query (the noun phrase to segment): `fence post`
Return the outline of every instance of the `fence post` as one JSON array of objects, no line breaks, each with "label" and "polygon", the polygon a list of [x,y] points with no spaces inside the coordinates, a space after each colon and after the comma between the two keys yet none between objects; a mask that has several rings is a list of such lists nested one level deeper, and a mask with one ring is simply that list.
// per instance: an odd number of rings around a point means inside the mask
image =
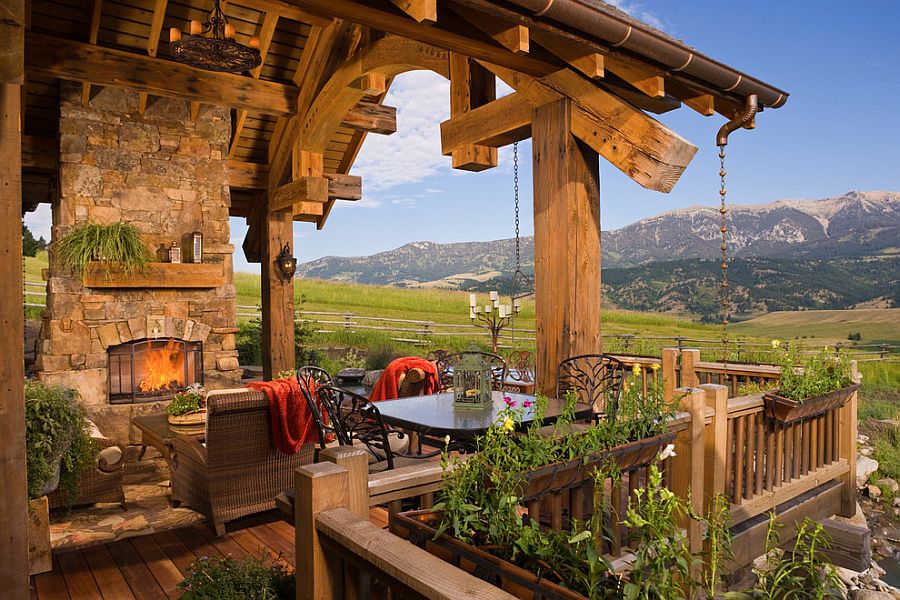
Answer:
[{"label": "fence post", "polygon": [[674,390],[679,385],[677,379],[676,365],[679,351],[675,348],[666,348],[662,350],[661,359],[661,365],[664,389],[664,399],[667,404],[674,402]]},{"label": "fence post", "polygon": [[361,448],[352,446],[336,446],[322,451],[320,455],[321,460],[331,462],[347,470],[348,474],[348,509],[361,518],[369,519],[368,468],[368,452]]},{"label": "fence post", "polygon": [[349,486],[347,470],[327,461],[300,467],[295,471],[294,480],[296,497],[295,508],[295,545],[297,600],[335,600],[343,597],[341,561],[327,561],[316,529],[316,520],[319,513],[336,508],[349,508],[348,490]]},{"label": "fence post", "polygon": [[[840,457],[847,459],[849,470],[845,477],[844,488],[842,493],[841,510],[840,515],[846,517],[853,517],[856,513],[857,485],[856,481],[857,471],[857,441],[858,435],[857,392],[854,392],[839,412],[840,434]],[[857,360],[850,363],[853,382],[860,382]]]},{"label": "fence post", "polygon": [[689,388],[698,387],[700,382],[694,367],[700,360],[700,353],[699,349],[685,349],[681,351],[680,357],[681,387]]},{"label": "fence post", "polygon": [[[706,395],[704,390],[697,388],[678,388],[675,393],[682,398],[683,409],[690,414],[690,422],[687,430],[680,432],[676,440],[676,461],[673,465],[672,482],[672,491],[682,499],[689,500],[694,511],[698,514],[703,514],[704,466],[705,460],[704,456],[705,438],[704,440]],[[691,552],[698,553],[702,550],[702,535],[699,521],[688,518],[686,522]]]},{"label": "fence post", "polygon": [[704,498],[705,504],[709,506],[716,493],[726,493],[726,451],[727,453],[728,390],[726,386],[713,384],[705,384],[699,387],[705,391],[705,406],[713,408],[715,412],[712,418],[712,424],[705,431]]}]

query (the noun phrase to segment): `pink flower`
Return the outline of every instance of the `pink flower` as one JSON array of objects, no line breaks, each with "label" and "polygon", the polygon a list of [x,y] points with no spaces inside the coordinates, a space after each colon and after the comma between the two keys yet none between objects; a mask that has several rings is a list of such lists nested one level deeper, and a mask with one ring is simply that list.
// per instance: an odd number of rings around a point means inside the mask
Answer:
[{"label": "pink flower", "polygon": [[530,400],[528,400],[526,399],[523,403],[523,407],[528,408],[532,406],[533,404],[534,403]]},{"label": "pink flower", "polygon": [[515,406],[516,402],[509,396],[504,396],[504,400],[506,403],[508,408],[511,408]]}]

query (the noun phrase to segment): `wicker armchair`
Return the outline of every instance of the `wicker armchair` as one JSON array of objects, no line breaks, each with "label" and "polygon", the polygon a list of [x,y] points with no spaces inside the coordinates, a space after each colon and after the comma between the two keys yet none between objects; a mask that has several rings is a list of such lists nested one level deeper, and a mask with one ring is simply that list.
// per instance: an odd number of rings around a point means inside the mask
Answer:
[{"label": "wicker armchair", "polygon": [[[122,449],[112,440],[104,436],[93,422],[90,422],[92,440],[98,451],[96,464],[84,472],[79,481],[78,497],[70,505],[75,506],[92,504],[101,502],[118,503],[125,509],[126,503],[123,488],[123,477],[124,455]],[[50,509],[66,506],[66,495],[58,489],[48,495],[48,501]]]},{"label": "wicker armchair", "polygon": [[272,438],[267,397],[262,391],[248,389],[211,391],[207,398],[208,415],[205,444],[190,436],[175,436],[170,447],[172,504],[184,503],[207,516],[211,521],[218,536],[225,535],[225,523],[244,516],[274,509],[276,495],[293,486],[293,472],[299,466],[312,463],[315,444],[305,444],[296,455],[284,454],[275,448]]}]

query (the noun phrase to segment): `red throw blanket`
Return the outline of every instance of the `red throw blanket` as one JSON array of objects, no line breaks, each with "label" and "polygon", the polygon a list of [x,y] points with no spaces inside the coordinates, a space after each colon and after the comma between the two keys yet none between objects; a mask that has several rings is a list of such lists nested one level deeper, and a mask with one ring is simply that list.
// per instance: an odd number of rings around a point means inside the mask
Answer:
[{"label": "red throw blanket", "polygon": [[432,362],[420,357],[402,357],[394,360],[387,366],[376,383],[369,397],[372,402],[398,398],[398,394],[401,376],[414,368],[421,368],[425,373],[424,394],[436,394],[440,388],[439,376],[436,367]]},{"label": "red throw blanket", "polygon": [[267,395],[269,402],[269,411],[273,440],[277,449],[286,454],[292,455],[297,453],[302,445],[308,443],[314,443],[318,441],[315,421],[313,416],[308,409],[306,402],[296,378],[291,377],[265,382],[249,382],[247,387],[263,391]]}]

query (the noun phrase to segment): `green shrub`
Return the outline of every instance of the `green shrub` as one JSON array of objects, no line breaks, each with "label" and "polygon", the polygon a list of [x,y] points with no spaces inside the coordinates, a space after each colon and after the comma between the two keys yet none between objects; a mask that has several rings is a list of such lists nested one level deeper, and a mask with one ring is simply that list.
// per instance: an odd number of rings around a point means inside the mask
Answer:
[{"label": "green shrub", "polygon": [[182,591],[181,600],[294,600],[296,596],[296,587],[294,574],[281,565],[265,560],[248,557],[239,561],[230,558],[215,558],[202,557],[192,564],[190,575],[177,585]]},{"label": "green shrub", "polygon": [[97,260],[101,262],[108,273],[114,263],[126,275],[143,270],[153,258],[151,251],[141,239],[137,228],[130,224],[122,222],[106,225],[88,222],[75,227],[54,244],[54,251],[60,263],[71,268],[76,275],[80,276],[89,262]]},{"label": "green shrub", "polygon": [[236,336],[236,347],[238,354],[239,364],[247,366],[262,366],[261,335],[261,319],[253,319],[238,323],[239,330]]},{"label": "green shrub", "polygon": [[[775,362],[782,366],[779,395],[792,400],[798,401],[823,395],[851,384],[852,382],[849,358],[844,353],[837,356],[830,353],[826,346],[820,352],[807,356],[801,354],[796,344],[791,349],[776,354]],[[772,345],[777,348],[779,344],[777,340]]]},{"label": "green shrub", "polygon": [[90,428],[83,409],[77,402],[77,392],[70,388],[26,380],[25,387],[26,450],[27,487],[29,499],[41,497],[42,488],[54,478],[58,465],[60,470],[60,489],[68,501],[73,501],[77,496],[79,477],[94,461],[98,452],[89,434]]}]

